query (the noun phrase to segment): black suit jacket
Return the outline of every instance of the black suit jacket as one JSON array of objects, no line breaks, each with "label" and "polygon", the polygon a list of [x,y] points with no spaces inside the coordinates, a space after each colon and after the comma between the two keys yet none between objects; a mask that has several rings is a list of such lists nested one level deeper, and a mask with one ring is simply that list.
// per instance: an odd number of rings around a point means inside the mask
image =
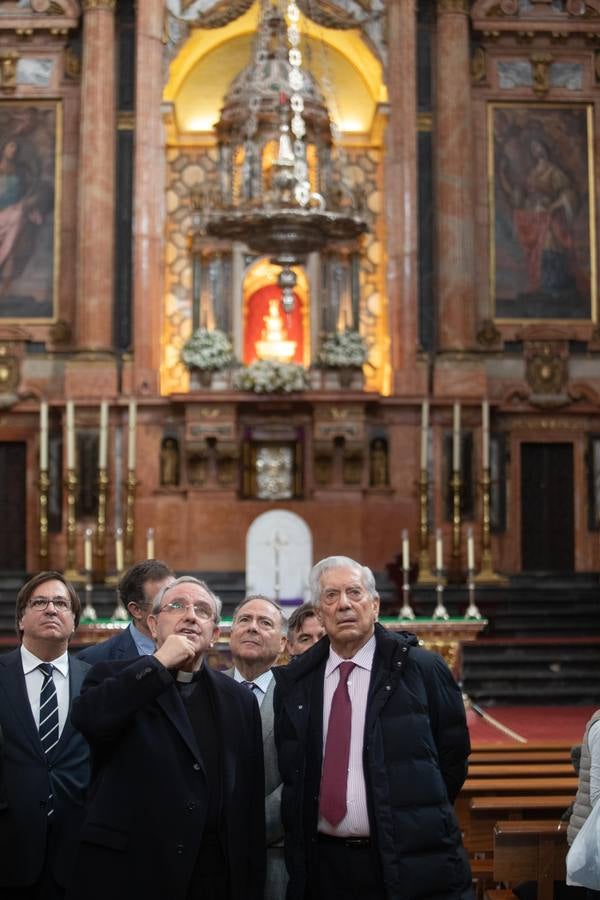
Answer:
[{"label": "black suit jacket", "polygon": [[[39,739],[38,729],[33,717],[25,685],[20,648],[0,656],[0,726],[3,738],[0,797],[0,887],[22,887],[33,884],[39,879],[45,858],[47,833],[47,800],[51,791],[54,797],[52,870],[58,883],[64,885],[68,879],[78,838],[89,775],[89,753],[87,744],[81,734],[73,728],[70,713],[58,743],[54,749],[49,765]],[[78,693],[89,666],[70,655],[69,660],[70,703]]]},{"label": "black suit jacket", "polygon": [[[132,896],[152,900],[184,900],[202,840],[208,794],[202,759],[190,721],[171,673],[152,656],[143,656],[129,663],[99,663],[89,674],[73,711],[74,721],[88,739],[92,750],[92,774],[88,806],[68,900],[131,900]],[[261,900],[265,867],[264,779],[260,713],[253,695],[228,677],[206,667],[220,731],[224,773],[222,787],[224,818],[221,841],[229,863],[232,900]]]},{"label": "black suit jacket", "polygon": [[78,652],[77,657],[92,665],[102,661],[123,660],[133,660],[139,656],[137,647],[131,635],[130,627],[128,627],[114,636],[97,644],[86,647]]}]

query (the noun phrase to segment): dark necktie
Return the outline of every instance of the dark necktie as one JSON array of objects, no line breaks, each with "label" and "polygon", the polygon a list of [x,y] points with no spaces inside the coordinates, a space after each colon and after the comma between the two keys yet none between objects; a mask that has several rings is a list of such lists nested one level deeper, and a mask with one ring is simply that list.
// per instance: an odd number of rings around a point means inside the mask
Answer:
[{"label": "dark necktie", "polygon": [[[41,663],[38,667],[43,674],[44,678],[40,694],[39,735],[42,746],[48,758],[59,740],[59,723],[57,693],[53,678],[53,665],[49,663]],[[50,817],[54,813],[53,796],[51,792],[48,797],[47,814]]]},{"label": "dark necktie", "polygon": [[344,817],[347,811],[346,800],[351,733],[351,718],[352,708],[347,683],[350,673],[355,666],[353,662],[345,661],[339,664],[339,681],[332,699],[327,732],[320,792],[320,814],[333,826],[337,825]]},{"label": "dark necktie", "polygon": [[250,692],[256,696],[257,686],[254,682],[245,680],[241,682],[242,685],[247,688]]}]

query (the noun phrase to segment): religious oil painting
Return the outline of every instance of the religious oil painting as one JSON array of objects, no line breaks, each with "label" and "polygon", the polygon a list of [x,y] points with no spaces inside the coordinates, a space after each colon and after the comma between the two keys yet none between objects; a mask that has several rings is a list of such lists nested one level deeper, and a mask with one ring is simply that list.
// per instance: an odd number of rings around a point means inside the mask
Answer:
[{"label": "religious oil painting", "polygon": [[54,306],[58,281],[60,186],[59,169],[61,154],[61,108],[59,103],[38,101],[33,102],[1,101],[0,106],[0,321],[16,320],[45,321],[54,319]]},{"label": "religious oil painting", "polygon": [[491,104],[488,110],[488,129],[491,242],[490,247],[490,280],[496,321],[596,320],[596,263],[592,115],[591,105],[581,104],[515,104]]}]

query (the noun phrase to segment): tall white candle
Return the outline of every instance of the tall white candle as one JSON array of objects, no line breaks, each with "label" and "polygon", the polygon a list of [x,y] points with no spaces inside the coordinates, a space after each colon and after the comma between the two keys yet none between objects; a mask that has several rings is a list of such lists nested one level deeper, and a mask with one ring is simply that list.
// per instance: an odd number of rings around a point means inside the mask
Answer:
[{"label": "tall white candle", "polygon": [[123,531],[120,527],[116,529],[115,536],[115,564],[118,573],[122,572],[124,567],[124,554],[123,535]]},{"label": "tall white candle", "polygon": [[135,470],[136,454],[136,432],[137,410],[135,399],[130,399],[129,403],[128,422],[128,468],[131,472]]},{"label": "tall white candle", "polygon": [[461,418],[460,403],[456,402],[453,407],[453,431],[452,454],[452,467],[454,472],[460,472],[460,424]]},{"label": "tall white candle", "polygon": [[439,572],[443,570],[443,541],[441,529],[437,529],[436,532],[435,558],[436,560],[436,570]]},{"label": "tall white candle", "polygon": [[405,529],[403,529],[402,534],[402,564],[403,570],[408,571],[410,568],[410,555],[409,544],[408,531]]},{"label": "tall white candle", "polygon": [[75,432],[74,405],[73,401],[67,401],[66,406],[66,455],[67,469],[71,470],[75,468]]},{"label": "tall white candle", "polygon": [[154,559],[155,549],[154,528],[148,528],[146,534],[146,555],[147,559]]},{"label": "tall white candle", "polygon": [[475,568],[474,543],[473,531],[472,527],[469,527],[467,533],[467,567],[469,572],[473,572]]},{"label": "tall white candle", "polygon": [[47,401],[43,400],[40,405],[40,434],[39,457],[39,467],[41,471],[48,471],[48,405]]},{"label": "tall white candle", "polygon": [[98,463],[99,469],[106,470],[107,466],[108,431],[108,405],[107,401],[102,401],[100,408],[99,450]]},{"label": "tall white candle", "polygon": [[92,558],[92,529],[88,527],[85,529],[84,538],[84,570],[87,572],[91,572],[93,567]]},{"label": "tall white candle", "polygon": [[422,471],[428,468],[428,444],[429,422],[429,400],[424,400],[422,404],[421,415],[421,433],[420,456],[420,467]]},{"label": "tall white candle", "polygon": [[483,469],[489,469],[490,465],[490,444],[489,440],[490,436],[489,400],[485,399],[482,404],[482,465]]}]

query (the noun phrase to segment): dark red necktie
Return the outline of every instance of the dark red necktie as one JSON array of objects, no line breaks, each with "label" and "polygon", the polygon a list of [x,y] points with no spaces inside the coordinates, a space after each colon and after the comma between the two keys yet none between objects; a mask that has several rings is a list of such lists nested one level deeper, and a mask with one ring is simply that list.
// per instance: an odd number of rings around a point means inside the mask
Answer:
[{"label": "dark red necktie", "polygon": [[339,664],[339,681],[332,699],[327,732],[320,792],[320,814],[333,826],[337,825],[344,817],[347,811],[346,800],[351,733],[351,702],[348,691],[347,681],[351,671],[356,665],[352,662],[345,661]]}]

